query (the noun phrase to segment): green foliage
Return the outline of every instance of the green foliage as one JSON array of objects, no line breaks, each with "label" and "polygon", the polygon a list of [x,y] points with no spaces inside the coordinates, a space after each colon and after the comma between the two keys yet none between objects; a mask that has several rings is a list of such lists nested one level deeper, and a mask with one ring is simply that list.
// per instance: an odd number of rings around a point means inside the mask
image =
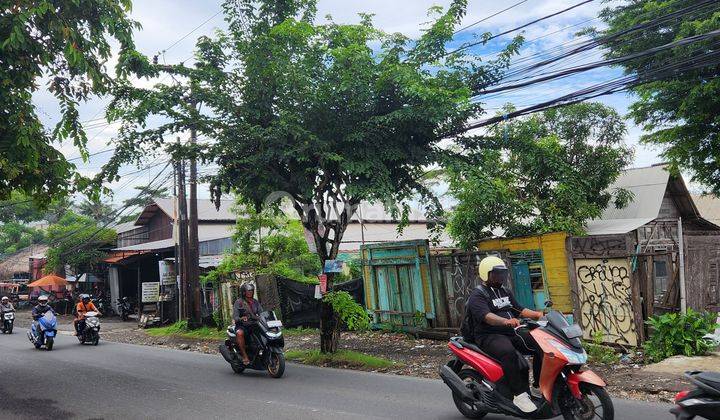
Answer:
[{"label": "green foliage", "polygon": [[344,291],[334,291],[325,294],[323,301],[331,306],[339,318],[347,327],[350,331],[358,331],[367,330],[370,325],[370,320],[367,312],[362,306],[358,304],[348,292]]},{"label": "green foliage", "polygon": [[290,220],[280,213],[269,210],[258,213],[253,208],[241,205],[239,211],[243,215],[237,219],[234,237],[236,244],[235,250],[226,256],[217,268],[211,271],[202,278],[204,282],[217,282],[220,278],[229,276],[234,272],[242,270],[252,271],[257,274],[270,274],[287,278],[302,283],[315,284],[319,283],[316,276],[320,271],[320,263],[317,255],[310,253],[303,235],[303,229],[299,222]]},{"label": "green foliage", "polygon": [[173,336],[191,339],[208,340],[221,340],[225,339],[226,335],[224,330],[218,330],[214,328],[207,327],[203,327],[195,329],[190,329],[188,326],[187,321],[179,321],[166,327],[158,327],[145,330],[148,335],[162,337]]},{"label": "green foliage", "polygon": [[14,253],[33,244],[42,242],[45,236],[43,231],[17,222],[10,222],[8,223],[0,224],[0,256]]},{"label": "green foliage", "polygon": [[318,350],[303,350],[296,349],[292,350],[288,350],[285,355],[288,360],[292,360],[307,364],[321,366],[335,366],[350,367],[370,369],[382,369],[400,365],[398,363],[385,359],[349,350],[339,350],[334,353],[322,353]]},{"label": "green foliage", "polygon": [[494,229],[503,229],[506,236],[513,237],[561,231],[577,234],[583,233],[585,221],[600,215],[603,209],[611,204],[621,208],[631,198],[626,190],[608,191],[608,187],[630,161],[631,152],[622,142],[626,129],[620,115],[611,108],[598,103],[584,103],[546,111],[526,118],[504,123],[494,129],[484,143],[485,148],[472,155],[466,162],[449,165],[450,193],[459,200],[449,220],[449,232],[464,247],[471,248],[480,240],[489,236]]},{"label": "green foliage", "polygon": [[653,317],[646,322],[651,328],[650,338],[646,342],[644,347],[646,354],[652,362],[657,362],[669,357],[677,355],[693,356],[706,354],[712,348],[712,344],[707,340],[703,338],[706,334],[712,333],[717,326],[716,321],[717,314],[708,312],[701,313],[688,309],[686,314],[669,313]]},{"label": "green foliage", "polygon": [[[53,142],[69,140],[86,156],[86,135],[79,118],[78,105],[94,94],[99,95],[107,93],[112,81],[106,72],[106,63],[114,53],[110,43],[116,41],[121,59],[133,48],[132,30],[140,26],[126,17],[131,8],[130,0],[39,0],[27,1],[3,2],[0,19],[0,84],[2,91],[0,98],[0,178],[0,198],[5,199],[14,191],[21,191],[42,205],[48,204],[53,197],[66,195],[74,187],[85,187],[85,182],[59,150],[54,147]],[[61,119],[50,133],[42,124],[33,101],[33,94],[45,84],[60,106]],[[40,81],[44,77],[48,78],[47,83]]]},{"label": "green foliage", "polygon": [[58,222],[48,227],[47,232],[47,240],[51,245],[47,253],[47,259],[46,272],[61,272],[66,264],[78,271],[89,269],[107,255],[106,250],[112,246],[116,239],[116,232],[111,229],[99,227],[95,220],[68,211]]},{"label": "green foliage", "polygon": [[320,330],[313,328],[298,327],[294,328],[283,329],[283,335],[287,337],[310,336],[317,336]]},{"label": "green foliage", "polygon": [[583,345],[588,355],[589,362],[603,364],[614,364],[618,362],[620,358],[617,352],[611,347],[602,344],[604,337],[601,331],[597,331],[592,338],[592,342],[584,342]]},{"label": "green foliage", "polygon": [[[169,197],[168,187],[155,188],[146,186],[134,187],[138,194],[123,201],[123,207],[132,208],[136,207],[141,209],[152,202],[155,198],[165,198]],[[137,219],[139,212],[122,216],[119,222],[122,223],[133,221]]]},{"label": "green foliage", "polygon": [[[660,147],[663,151],[662,156],[676,169],[682,167],[693,171],[693,180],[709,185],[716,194],[720,193],[720,165],[717,152],[720,148],[720,139],[718,135],[720,102],[720,66],[709,63],[692,70],[676,71],[661,80],[643,84],[632,89],[635,100],[630,109],[630,116],[644,129],[643,142]],[[606,9],[601,15],[608,27],[597,36],[616,33],[635,25],[651,21],[685,8],[693,9],[692,13],[647,28],[622,38],[622,42],[610,42],[607,57],[613,58],[640,52],[684,38],[720,29],[720,13],[715,4],[697,6],[697,0],[637,0],[621,3],[616,7]],[[716,37],[622,63],[626,73],[648,73],[665,66],[693,60],[715,49]]]},{"label": "green foliage", "polygon": [[71,205],[70,200],[65,196],[58,196],[45,205],[39,205],[32,197],[17,191],[13,191],[7,200],[0,201],[0,223],[17,222],[31,222],[44,220],[54,224],[68,209]]},{"label": "green foliage", "polygon": [[[119,88],[109,114],[124,124],[116,155],[105,171],[112,178],[121,161],[141,157],[145,151],[158,147],[161,138],[192,127],[216,141],[206,150],[176,148],[177,152],[200,156],[219,165],[218,174],[210,179],[214,198],[225,192],[237,192],[258,208],[279,197],[280,191],[293,200],[293,206],[314,240],[322,261],[336,258],[343,234],[357,206],[362,200],[402,204],[419,195],[430,211],[439,212],[439,203],[422,182],[425,169],[448,158],[452,153],[439,145],[443,139],[462,131],[467,121],[482,114],[481,104],[469,100],[474,93],[497,80],[520,42],[519,37],[495,60],[485,62],[464,56],[465,51],[447,55],[445,47],[465,14],[467,0],[455,0],[426,27],[419,39],[414,40],[399,34],[387,34],[373,26],[371,17],[364,14],[359,24],[315,24],[316,1],[228,0],[223,3],[228,29],[213,38],[203,37],[197,41],[196,67],[152,65],[141,59],[149,77],[161,71],[181,75],[187,83],[155,86],[151,89]],[[172,121],[148,129],[145,122],[157,115],[172,115]],[[192,98],[192,107],[178,98]]]},{"label": "green foliage", "polygon": [[77,210],[80,215],[85,216],[96,221],[98,224],[106,224],[116,218],[116,211],[112,205],[98,200],[92,200],[84,199],[77,206]]}]

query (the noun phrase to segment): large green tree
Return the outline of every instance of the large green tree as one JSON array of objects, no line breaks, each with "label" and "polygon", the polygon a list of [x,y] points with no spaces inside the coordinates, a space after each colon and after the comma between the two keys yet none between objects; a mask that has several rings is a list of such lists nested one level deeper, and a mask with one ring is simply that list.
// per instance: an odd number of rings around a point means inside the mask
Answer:
[{"label": "large green tree", "polygon": [[[146,65],[149,76],[163,70],[173,73],[179,83],[146,89],[119,88],[110,116],[124,121],[117,155],[106,168],[111,177],[123,159],[142,157],[141,144],[153,149],[176,133],[192,129],[215,140],[204,150],[189,146],[184,152],[213,160],[220,169],[211,180],[215,199],[225,192],[234,192],[261,208],[283,196],[290,198],[304,228],[311,234],[321,262],[336,258],[348,223],[360,201],[379,201],[393,207],[420,195],[430,211],[440,208],[435,198],[422,182],[426,169],[450,157],[451,151],[442,147],[441,140],[463,131],[465,122],[482,114],[482,106],[470,100],[472,93],[496,81],[521,39],[514,40],[495,61],[484,63],[461,52],[448,53],[445,47],[465,13],[466,0],[454,0],[446,11],[433,7],[434,19],[416,41],[399,34],[387,34],[374,27],[370,16],[363,15],[360,24],[315,24],[316,2],[312,0],[261,1],[229,0],[223,3],[229,29],[214,38],[199,39],[196,67]],[[330,304],[321,305],[321,351],[335,352],[338,340],[337,317]],[[165,123],[146,129],[149,116],[163,115]]]},{"label": "large green tree", "polygon": [[46,233],[46,240],[51,245],[46,254],[47,258],[46,271],[64,274],[65,266],[70,266],[76,273],[91,269],[107,255],[107,251],[115,242],[117,234],[114,230],[98,226],[97,222],[93,219],[68,211],[58,222],[49,226]]},{"label": "large green tree", "polygon": [[42,230],[16,222],[0,223],[0,260],[6,255],[14,253],[33,244],[40,243],[44,238],[44,233]]},{"label": "large green tree", "polygon": [[507,122],[494,128],[485,143],[486,147],[449,167],[450,194],[458,200],[449,220],[449,232],[463,247],[472,248],[480,240],[500,231],[509,237],[560,231],[581,234],[586,221],[599,216],[608,205],[623,206],[630,197],[625,190],[610,191],[608,188],[632,158],[631,150],[624,146],[625,124],[619,114],[611,108],[598,103],[584,103],[546,111],[529,117]]},{"label": "large green tree", "polygon": [[[72,141],[86,157],[87,139],[78,115],[78,104],[94,94],[104,94],[112,83],[104,64],[112,55],[111,39],[118,42],[121,60],[133,50],[132,31],[137,25],[126,17],[132,5],[130,0],[37,0],[33,1],[4,1],[0,7],[0,122],[0,199],[7,199],[12,191],[21,191],[41,204],[47,204],[51,198],[66,193],[83,181],[73,166],[55,146],[57,141]],[[41,122],[32,96],[44,83],[60,105],[60,120],[50,132]]]},{"label": "large green tree", "polygon": [[[627,62],[623,64],[626,73],[643,76],[673,64],[685,63],[684,67],[696,66],[696,68],[662,73],[662,80],[640,85],[633,89],[634,101],[630,109],[630,115],[647,132],[642,137],[643,142],[661,147],[663,157],[676,168],[685,168],[691,170],[695,180],[708,185],[716,194],[720,193],[720,80],[720,66],[716,57],[711,60],[709,54],[717,51],[717,37],[701,42],[697,42]],[[680,39],[720,29],[720,8],[717,2],[699,4],[698,0],[631,0],[605,10],[601,15],[608,27],[598,35],[616,33],[635,25],[648,22],[681,9],[691,8],[692,12],[680,18],[665,22],[661,25],[652,25],[608,46],[608,57],[612,58],[644,51]]]}]

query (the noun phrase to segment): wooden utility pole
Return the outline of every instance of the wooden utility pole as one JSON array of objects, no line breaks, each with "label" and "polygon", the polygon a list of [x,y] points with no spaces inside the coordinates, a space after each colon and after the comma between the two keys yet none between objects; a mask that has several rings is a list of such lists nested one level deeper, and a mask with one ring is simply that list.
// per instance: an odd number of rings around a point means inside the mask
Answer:
[{"label": "wooden utility pole", "polygon": [[189,223],[188,246],[188,275],[192,297],[192,309],[191,323],[195,327],[199,327],[202,321],[201,308],[201,298],[199,278],[199,247],[198,224],[197,187],[197,162],[194,154],[197,141],[197,134],[194,126],[191,130],[190,142],[193,148],[193,153],[190,160],[189,189]]},{"label": "wooden utility pole", "polygon": [[179,265],[180,271],[180,300],[182,319],[188,319],[190,312],[190,302],[189,285],[188,281],[189,277],[188,244],[188,218],[187,201],[185,191],[185,174],[183,162],[177,162],[178,174],[178,193],[177,197],[178,203],[178,232],[180,253],[179,255],[180,261]]}]

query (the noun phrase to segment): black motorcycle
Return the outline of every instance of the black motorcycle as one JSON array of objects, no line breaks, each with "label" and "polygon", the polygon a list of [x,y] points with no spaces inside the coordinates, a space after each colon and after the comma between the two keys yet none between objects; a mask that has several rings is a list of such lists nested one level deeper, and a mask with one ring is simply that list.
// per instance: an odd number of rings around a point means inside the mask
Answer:
[{"label": "black motorcycle", "polygon": [[713,420],[720,419],[720,373],[696,371],[689,371],[684,375],[697,387],[689,391],[682,391],[677,394],[675,398],[675,406],[669,411],[675,415],[677,420],[688,420],[697,417]]},{"label": "black motorcycle", "polygon": [[14,311],[8,311],[6,312],[0,312],[0,320],[2,323],[2,333],[12,334],[14,325],[15,313]]},{"label": "black motorcycle", "polygon": [[235,327],[232,325],[227,328],[227,338],[224,343],[219,346],[219,350],[224,359],[229,363],[235,373],[242,373],[245,369],[266,370],[274,378],[280,378],[283,374],[285,369],[284,338],[281,330],[282,322],[276,318],[274,312],[266,311],[260,314],[257,321],[257,328],[253,328],[250,336],[246,338],[246,350],[250,361],[249,365],[244,365],[236,341]]},{"label": "black motorcycle", "polygon": [[128,321],[130,313],[132,315],[132,307],[127,297],[123,297],[122,299],[117,299],[117,306],[119,315],[122,321]]}]

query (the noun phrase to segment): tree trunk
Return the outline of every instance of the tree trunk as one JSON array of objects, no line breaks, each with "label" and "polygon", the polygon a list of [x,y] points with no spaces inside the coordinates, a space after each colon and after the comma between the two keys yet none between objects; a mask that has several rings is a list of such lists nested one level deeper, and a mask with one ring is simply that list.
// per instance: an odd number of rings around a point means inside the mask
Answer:
[{"label": "tree trunk", "polygon": [[339,320],[331,305],[321,301],[320,320],[320,349],[321,353],[333,353],[337,351],[340,335]]}]

